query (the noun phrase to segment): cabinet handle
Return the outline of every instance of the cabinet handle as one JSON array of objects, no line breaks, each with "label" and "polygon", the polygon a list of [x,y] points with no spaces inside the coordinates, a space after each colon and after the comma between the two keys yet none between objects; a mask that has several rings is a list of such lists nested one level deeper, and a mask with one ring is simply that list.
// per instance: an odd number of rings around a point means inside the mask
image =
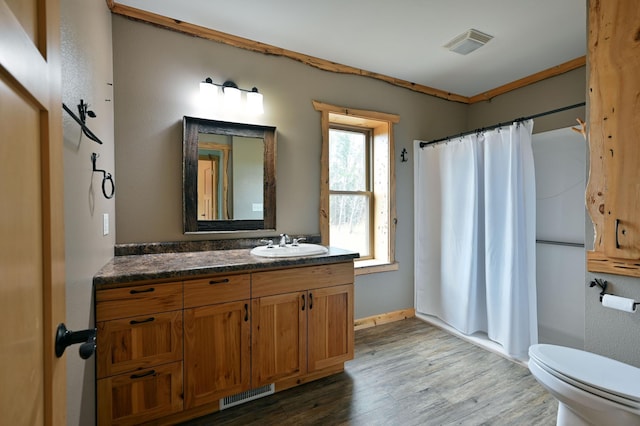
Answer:
[{"label": "cabinet handle", "polygon": [[302,297],[302,311],[304,311],[306,306],[305,297],[304,293],[301,297]]},{"label": "cabinet handle", "polygon": [[151,287],[143,290],[138,290],[134,289],[130,290],[130,294],[151,293],[150,292],[155,292],[155,288]]},{"label": "cabinet handle", "polygon": [[227,278],[223,279],[217,280],[211,280],[209,281],[209,285],[211,285],[227,283],[229,282],[229,279]]},{"label": "cabinet handle", "polygon": [[156,374],[155,370],[151,370],[147,372],[140,374],[133,374],[129,377],[132,379],[137,379],[149,376],[155,376]]},{"label": "cabinet handle", "polygon": [[620,223],[619,219],[616,218],[615,223],[615,243],[616,249],[619,249],[620,247],[618,237],[619,221]]},{"label": "cabinet handle", "polygon": [[244,321],[247,322],[248,320],[248,304],[246,303],[244,304],[245,314]]},{"label": "cabinet handle", "polygon": [[130,325],[136,325],[151,322],[152,322],[156,319],[153,317],[149,317],[149,318],[142,320],[132,320],[130,321]]},{"label": "cabinet handle", "polygon": [[309,294],[309,310],[313,309],[313,296],[311,292]]}]

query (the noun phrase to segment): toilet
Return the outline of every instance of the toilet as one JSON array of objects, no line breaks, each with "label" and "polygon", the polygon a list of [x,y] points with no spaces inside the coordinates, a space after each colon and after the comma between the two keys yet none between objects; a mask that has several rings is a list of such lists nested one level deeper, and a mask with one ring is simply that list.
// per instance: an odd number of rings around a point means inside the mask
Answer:
[{"label": "toilet", "polygon": [[599,355],[571,348],[546,344],[536,344],[529,347],[529,369],[538,382],[550,392],[559,402],[557,420],[557,425],[562,426],[594,425],[613,426],[640,425],[640,369]]}]

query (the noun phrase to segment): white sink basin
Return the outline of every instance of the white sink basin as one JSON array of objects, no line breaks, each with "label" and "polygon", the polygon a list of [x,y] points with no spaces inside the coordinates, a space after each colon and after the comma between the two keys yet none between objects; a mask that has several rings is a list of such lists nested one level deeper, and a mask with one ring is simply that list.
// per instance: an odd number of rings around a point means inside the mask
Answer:
[{"label": "white sink basin", "polygon": [[283,247],[277,246],[270,247],[266,246],[259,246],[252,249],[250,253],[257,256],[274,258],[275,257],[300,257],[324,254],[328,253],[328,249],[324,246],[313,244],[300,243],[298,246],[287,245]]}]

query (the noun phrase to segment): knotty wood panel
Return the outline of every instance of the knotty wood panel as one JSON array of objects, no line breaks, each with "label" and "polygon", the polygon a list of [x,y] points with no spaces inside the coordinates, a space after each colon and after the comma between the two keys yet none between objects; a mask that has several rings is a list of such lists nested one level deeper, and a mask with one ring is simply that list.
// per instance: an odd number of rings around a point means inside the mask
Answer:
[{"label": "knotty wood panel", "polygon": [[[640,9],[634,1],[605,2],[592,0],[589,4],[589,40],[588,44],[590,172],[586,195],[587,209],[594,224],[595,239],[593,252],[588,253],[588,267],[589,271],[610,272],[626,275],[637,275],[634,259],[640,259],[640,220],[637,214],[640,208],[640,122],[637,118],[640,114],[640,104],[637,100],[640,95],[640,80],[637,76],[640,72],[640,30],[637,24],[640,20]],[[624,263],[629,263],[629,268],[624,267]],[[606,266],[614,261],[616,265]]]}]

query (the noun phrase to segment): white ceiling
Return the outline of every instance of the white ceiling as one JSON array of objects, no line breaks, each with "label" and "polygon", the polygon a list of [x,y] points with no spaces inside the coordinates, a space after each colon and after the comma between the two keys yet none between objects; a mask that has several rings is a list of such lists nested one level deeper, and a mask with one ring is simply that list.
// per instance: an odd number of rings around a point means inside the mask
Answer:
[{"label": "white ceiling", "polygon": [[[472,96],[582,56],[586,54],[586,2],[582,0],[235,0],[117,0],[118,3],[285,49],[465,96]],[[495,37],[479,50],[465,56],[450,52],[441,46],[472,27]]]}]

